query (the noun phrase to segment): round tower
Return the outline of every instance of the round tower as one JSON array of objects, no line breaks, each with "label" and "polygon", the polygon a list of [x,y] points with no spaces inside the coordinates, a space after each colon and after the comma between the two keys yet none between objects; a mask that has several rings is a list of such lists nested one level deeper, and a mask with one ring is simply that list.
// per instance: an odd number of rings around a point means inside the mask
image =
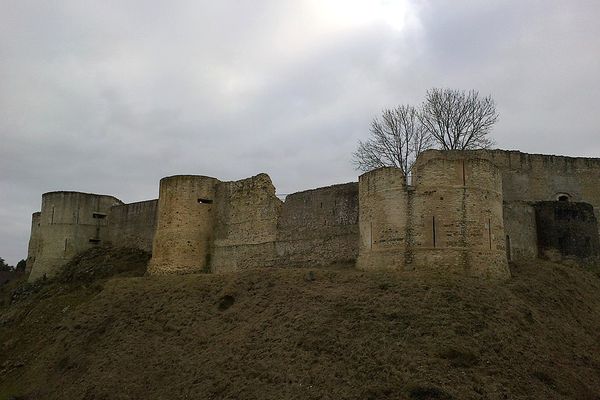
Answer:
[{"label": "round tower", "polygon": [[404,174],[399,168],[384,167],[365,173],[359,177],[359,230],[360,234],[359,247],[359,256],[357,262],[357,267],[362,269],[377,268],[402,268],[406,265],[407,233],[407,193]]},{"label": "round tower", "polygon": [[151,274],[177,274],[201,272],[206,272],[210,266],[210,247],[214,223],[213,200],[214,202],[218,180],[210,177],[191,175],[179,175],[163,178],[160,182],[157,226],[153,244],[152,258],[147,271]]},{"label": "round tower", "polygon": [[415,268],[454,270],[476,275],[504,278],[509,276],[505,246],[505,237],[503,224],[502,191],[502,177],[500,171],[488,160],[461,152],[447,152],[432,150],[422,154],[414,168],[415,190],[411,206],[411,225],[413,236],[412,256]]},{"label": "round tower", "polygon": [[66,191],[43,193],[41,212],[39,216],[33,215],[31,252],[35,255],[31,268],[30,281],[44,276],[49,277],[57,273],[60,267],[78,253],[94,246],[102,244],[107,238],[108,230],[107,231],[108,222],[106,218],[112,206],[123,204],[120,200],[112,196]]}]

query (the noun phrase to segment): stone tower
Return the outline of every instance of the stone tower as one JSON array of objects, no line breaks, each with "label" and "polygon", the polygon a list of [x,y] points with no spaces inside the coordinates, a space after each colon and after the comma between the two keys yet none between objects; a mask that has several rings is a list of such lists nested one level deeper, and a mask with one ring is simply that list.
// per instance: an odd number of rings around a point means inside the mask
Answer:
[{"label": "stone tower", "polygon": [[34,280],[45,276],[49,277],[55,274],[61,266],[78,253],[103,243],[107,239],[108,227],[107,216],[112,206],[122,204],[121,201],[111,196],[65,191],[46,193],[42,195],[42,206],[40,215],[34,214],[32,220],[32,235],[30,244],[29,257],[33,259],[29,280]]},{"label": "stone tower", "polygon": [[481,158],[465,157],[463,153],[443,152],[432,150],[424,153],[420,156],[413,170],[413,186],[407,186],[401,170],[394,168],[381,168],[361,175],[359,179],[359,212],[360,248],[357,263],[358,268],[391,268],[409,270],[452,270],[480,276],[504,278],[509,276],[506,255],[502,211],[502,178],[500,172],[490,161]]},{"label": "stone tower", "polygon": [[149,274],[157,274],[190,273],[206,271],[210,265],[210,248],[215,216],[213,203],[215,198],[217,185],[219,181],[215,178],[195,175],[178,175],[161,179],[159,190],[158,219],[153,244],[152,257],[148,269]]}]

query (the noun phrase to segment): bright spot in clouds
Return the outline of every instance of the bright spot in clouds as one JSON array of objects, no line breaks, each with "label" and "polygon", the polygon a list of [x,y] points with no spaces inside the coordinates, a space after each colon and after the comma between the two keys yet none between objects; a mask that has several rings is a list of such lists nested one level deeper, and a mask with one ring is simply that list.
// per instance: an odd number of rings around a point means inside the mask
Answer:
[{"label": "bright spot in clouds", "polygon": [[384,24],[395,30],[400,31],[406,27],[411,22],[412,16],[411,7],[408,1],[404,0],[314,0],[313,4],[317,9],[321,17],[327,21],[330,25],[341,28],[354,28],[360,26],[375,24],[379,23]]}]

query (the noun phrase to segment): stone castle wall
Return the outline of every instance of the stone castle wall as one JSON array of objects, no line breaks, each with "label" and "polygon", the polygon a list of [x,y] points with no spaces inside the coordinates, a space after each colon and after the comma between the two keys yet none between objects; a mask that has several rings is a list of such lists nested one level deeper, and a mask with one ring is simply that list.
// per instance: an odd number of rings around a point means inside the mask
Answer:
[{"label": "stone castle wall", "polygon": [[127,204],[119,205],[112,207],[108,216],[108,244],[122,247],[137,248],[151,253],[156,224],[158,207],[158,199]]},{"label": "stone castle wall", "polygon": [[213,202],[214,202],[218,180],[210,177],[191,175],[179,175],[161,179],[159,190],[158,212],[157,225],[153,243],[152,257],[148,270],[150,274],[181,273],[198,272],[208,270],[210,263],[210,248],[213,231],[215,215]]},{"label": "stone castle wall", "polygon": [[409,263],[406,259],[407,245],[407,237],[410,237],[408,218],[408,194],[403,173],[397,168],[385,167],[364,174],[359,177],[359,254],[357,265],[361,268],[406,268]]},{"label": "stone castle wall", "polygon": [[274,187],[268,175],[262,174],[238,181],[222,182],[215,178],[193,175],[174,176],[161,179],[158,200],[126,204],[111,196],[71,192],[51,192],[43,195],[41,213],[33,213],[27,265],[31,279],[52,275],[75,254],[100,243],[139,248],[153,253],[148,271],[152,274],[207,272],[226,272],[265,266],[309,266],[356,263],[359,268],[392,268],[400,270],[450,270],[487,277],[508,277],[507,260],[533,259],[539,256],[536,204],[543,201],[565,200],[589,203],[598,220],[600,207],[600,160],[526,154],[512,151],[484,150],[463,152],[430,150],[420,155],[414,168],[412,185],[408,185],[401,171],[395,168],[382,168],[360,175],[359,182],[332,186],[291,194],[283,202],[276,197]]},{"label": "stone castle wall", "polygon": [[487,160],[479,158],[448,158],[443,152],[429,151],[422,155],[414,168],[413,186],[407,186],[400,170],[392,168],[382,168],[360,176],[360,254],[357,265],[361,268],[383,268],[448,271],[453,270],[488,277],[508,277],[508,271],[503,229],[501,179],[500,171]]},{"label": "stone castle wall", "polygon": [[502,174],[506,239],[512,260],[534,259],[539,256],[537,249],[537,238],[534,207],[536,202],[551,201],[556,201],[562,196],[566,196],[570,202],[585,202],[592,205],[596,219],[600,219],[600,159],[594,158],[581,158],[551,155],[529,154],[516,151],[494,150],[480,150],[467,153],[488,159],[499,168]]},{"label": "stone castle wall", "polygon": [[40,234],[40,226],[41,212],[36,212],[32,214],[31,230],[30,239],[28,245],[28,254],[26,262],[26,274],[29,275],[30,274],[38,254],[40,250],[40,243],[41,239]]},{"label": "stone castle wall", "polygon": [[78,253],[100,243],[105,242],[108,238],[108,222],[107,217],[112,206],[122,204],[121,201],[111,196],[64,191],[47,193],[42,196],[41,213],[39,217],[38,238],[33,240],[38,243],[36,252],[31,270],[30,279],[36,279],[45,276],[49,277],[55,274],[59,266],[65,263]]},{"label": "stone castle wall", "polygon": [[417,268],[440,268],[444,270],[453,269],[481,276],[489,276],[508,277],[508,268],[506,254],[502,202],[502,179],[500,171],[487,159],[470,157],[455,158],[438,151],[427,151],[414,167],[414,192],[410,204],[410,211],[413,235],[412,261]]},{"label": "stone castle wall", "polygon": [[295,193],[287,196],[285,200],[277,227],[276,248],[277,264],[293,266],[312,266],[353,263],[358,254],[358,185],[354,182]]},{"label": "stone castle wall", "polygon": [[539,252],[546,258],[559,261],[563,258],[574,258],[582,260],[597,260],[600,255],[600,244],[597,220],[593,212],[593,207],[588,203],[560,201],[544,201],[535,204],[538,244]]},{"label": "stone castle wall", "polygon": [[210,270],[214,272],[225,272],[264,266],[273,266],[275,262],[275,244],[277,233],[277,223],[283,203],[275,196],[275,189],[268,175],[260,174],[251,178],[230,182],[220,182],[217,187],[215,200],[216,218],[211,254]]},{"label": "stone castle wall", "polygon": [[505,237],[507,257],[509,261],[528,260],[532,260],[538,258],[538,253],[535,210],[530,202],[518,201],[503,202],[503,214],[505,230]]}]

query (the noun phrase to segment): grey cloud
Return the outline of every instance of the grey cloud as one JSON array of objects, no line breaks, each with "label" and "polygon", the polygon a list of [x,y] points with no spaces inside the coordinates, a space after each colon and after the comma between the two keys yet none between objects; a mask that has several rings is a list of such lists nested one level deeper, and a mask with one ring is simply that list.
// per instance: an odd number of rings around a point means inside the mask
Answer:
[{"label": "grey cloud", "polygon": [[41,193],[52,190],[75,190],[112,194],[128,202],[157,197],[159,178],[178,173],[197,173],[235,180],[260,172],[269,172],[281,194],[356,179],[350,160],[358,139],[366,136],[370,121],[383,107],[420,102],[425,91],[432,86],[474,88],[494,96],[502,116],[493,134],[499,146],[527,151],[597,156],[600,152],[598,107],[600,58],[598,17],[600,6],[591,1],[413,2],[418,24],[399,32],[381,23],[329,30],[315,22],[320,10],[309,7],[311,1],[174,1],[167,6],[161,1],[64,1],[57,4],[26,0],[0,4],[0,201],[0,256],[13,263],[25,257],[31,213],[39,209]]}]

